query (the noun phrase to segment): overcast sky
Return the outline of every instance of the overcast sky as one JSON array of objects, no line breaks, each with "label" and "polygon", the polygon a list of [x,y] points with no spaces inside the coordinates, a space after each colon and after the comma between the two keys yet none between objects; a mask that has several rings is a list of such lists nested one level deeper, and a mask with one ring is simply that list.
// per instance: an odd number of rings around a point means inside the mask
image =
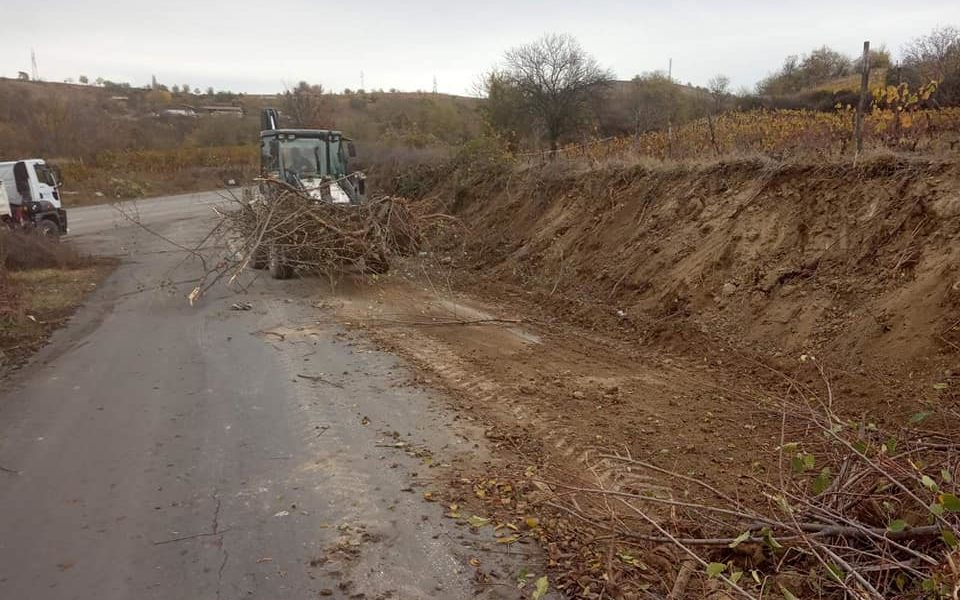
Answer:
[{"label": "overcast sky", "polygon": [[571,33],[603,64],[625,80],[640,72],[666,68],[672,56],[675,79],[700,85],[719,72],[731,77],[734,87],[750,86],[779,66],[786,55],[803,53],[824,43],[853,56],[867,38],[876,46],[884,42],[895,53],[906,41],[939,25],[960,24],[960,0],[870,0],[779,2],[739,0],[730,2],[593,0],[497,0],[462,2],[451,0],[368,0],[361,2],[214,0],[47,0],[43,3],[5,2],[0,28],[0,76],[15,77],[18,71],[30,71],[30,50],[35,49],[41,78],[55,81],[84,74],[143,86],[154,74],[160,82],[256,93],[276,92],[303,79],[336,90],[360,87],[362,70],[366,88],[432,89],[434,75],[441,93],[470,93],[478,74],[497,62],[506,48],[533,40],[546,32]]}]

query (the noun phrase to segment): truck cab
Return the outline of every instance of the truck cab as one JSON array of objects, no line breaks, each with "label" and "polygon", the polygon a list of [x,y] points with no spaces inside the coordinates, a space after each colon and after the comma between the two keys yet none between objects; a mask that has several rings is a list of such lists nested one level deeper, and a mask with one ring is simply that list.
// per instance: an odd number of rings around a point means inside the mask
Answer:
[{"label": "truck cab", "polygon": [[42,234],[51,235],[67,234],[67,213],[62,207],[60,192],[61,183],[56,171],[42,159],[25,159],[17,161],[0,162],[0,176],[8,206],[5,215],[0,211],[0,218],[15,226],[32,227]]}]

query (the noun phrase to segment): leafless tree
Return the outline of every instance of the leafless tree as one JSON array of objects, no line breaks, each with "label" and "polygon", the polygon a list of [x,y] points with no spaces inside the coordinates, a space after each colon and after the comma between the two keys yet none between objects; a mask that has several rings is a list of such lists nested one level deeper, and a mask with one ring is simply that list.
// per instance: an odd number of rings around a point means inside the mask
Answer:
[{"label": "leafless tree", "polygon": [[557,149],[560,139],[577,128],[589,106],[591,95],[605,87],[613,78],[613,73],[601,67],[593,57],[586,53],[575,39],[568,35],[548,34],[536,41],[510,50],[505,54],[505,67],[502,78],[517,90],[524,108],[530,116],[539,121],[553,152]]},{"label": "leafless tree", "polygon": [[720,112],[725,98],[729,95],[730,79],[726,75],[718,74],[709,80],[707,85],[714,103],[714,108],[715,112]]},{"label": "leafless tree", "polygon": [[284,94],[283,102],[284,110],[294,121],[297,127],[309,127],[316,126],[318,121],[321,117],[321,111],[323,88],[320,84],[312,85],[305,81],[301,81],[293,90],[288,89]]},{"label": "leafless tree", "polygon": [[917,38],[903,48],[903,59],[905,64],[916,65],[923,65],[927,72],[923,73],[933,79],[943,79],[952,63],[960,58],[960,30],[952,26],[947,26],[933,30],[930,34]]},{"label": "leafless tree", "polygon": [[934,80],[940,83],[937,95],[938,101],[947,104],[960,104],[960,29],[952,26],[946,26],[934,30],[930,33],[915,39],[902,49],[905,78],[914,86],[922,85]]},{"label": "leafless tree", "polygon": [[708,80],[708,90],[713,101],[711,109],[707,111],[707,119],[711,139],[711,143],[717,156],[721,156],[721,149],[717,138],[714,118],[722,112],[724,103],[729,93],[730,79],[725,75],[719,74]]}]

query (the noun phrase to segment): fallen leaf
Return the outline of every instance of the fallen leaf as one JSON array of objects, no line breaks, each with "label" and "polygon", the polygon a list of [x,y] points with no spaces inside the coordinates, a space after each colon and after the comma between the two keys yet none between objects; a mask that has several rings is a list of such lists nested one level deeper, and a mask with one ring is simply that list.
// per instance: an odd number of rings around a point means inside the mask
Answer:
[{"label": "fallen leaf", "polygon": [[547,592],[549,588],[549,581],[547,576],[543,576],[536,580],[535,588],[531,596],[531,600],[540,600],[544,597]]},{"label": "fallen leaf", "polygon": [[490,520],[476,515],[472,515],[468,520],[468,522],[471,527],[478,528],[484,527],[490,523]]}]

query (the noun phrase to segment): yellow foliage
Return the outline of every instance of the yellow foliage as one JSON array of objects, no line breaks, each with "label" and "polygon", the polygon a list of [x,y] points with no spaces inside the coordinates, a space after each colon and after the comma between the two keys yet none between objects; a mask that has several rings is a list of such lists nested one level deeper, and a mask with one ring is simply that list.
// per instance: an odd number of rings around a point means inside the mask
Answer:
[{"label": "yellow foliage", "polygon": [[[854,112],[849,106],[833,112],[820,112],[805,110],[754,111],[725,113],[712,119],[712,125],[706,118],[666,131],[654,131],[635,136],[614,139],[591,144],[569,146],[561,149],[562,156],[585,157],[598,160],[639,154],[660,159],[690,159],[735,154],[764,154],[781,157],[838,155],[848,151],[852,140],[854,125]],[[917,142],[932,139],[947,131],[960,133],[960,106],[936,110],[920,109],[907,111],[878,108],[875,103],[874,110],[865,117],[864,140],[875,144],[916,146]],[[914,96],[922,97],[922,92],[908,94],[907,100]],[[894,88],[897,98],[903,97],[901,90]],[[889,90],[883,89],[879,93],[886,97]]]}]

